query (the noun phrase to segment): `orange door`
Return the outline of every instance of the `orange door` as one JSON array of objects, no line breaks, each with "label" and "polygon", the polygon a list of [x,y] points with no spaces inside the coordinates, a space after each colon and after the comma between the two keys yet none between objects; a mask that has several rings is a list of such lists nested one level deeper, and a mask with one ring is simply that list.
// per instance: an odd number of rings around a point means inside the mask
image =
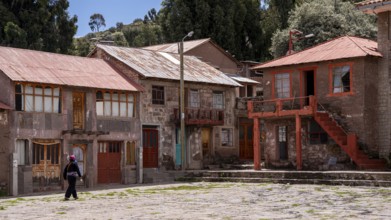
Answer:
[{"label": "orange door", "polygon": [[121,183],[121,171],[120,167],[121,155],[121,142],[99,142],[98,163],[98,183],[104,183],[102,184],[113,183]]},{"label": "orange door", "polygon": [[84,127],[84,95],[86,94],[79,92],[73,92],[73,128],[76,129],[83,129]]},{"label": "orange door", "polygon": [[158,130],[155,128],[143,128],[143,167],[146,168],[157,168],[158,166]]}]

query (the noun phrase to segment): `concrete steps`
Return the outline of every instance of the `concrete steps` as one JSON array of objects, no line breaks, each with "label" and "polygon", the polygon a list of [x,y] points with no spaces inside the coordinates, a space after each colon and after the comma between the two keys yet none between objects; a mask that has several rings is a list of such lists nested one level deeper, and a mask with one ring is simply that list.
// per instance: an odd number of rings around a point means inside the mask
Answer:
[{"label": "concrete steps", "polygon": [[183,177],[185,174],[184,172],[180,171],[172,171],[160,170],[156,168],[152,168],[148,169],[144,169],[143,172],[143,183],[165,183],[172,182],[177,178]]},{"label": "concrete steps", "polygon": [[260,183],[302,184],[314,184],[337,185],[362,186],[374,186],[391,187],[391,172],[373,172],[351,171],[251,171],[247,170],[225,171],[187,171],[186,175],[176,180],[179,181],[195,181],[218,182],[237,182]]}]

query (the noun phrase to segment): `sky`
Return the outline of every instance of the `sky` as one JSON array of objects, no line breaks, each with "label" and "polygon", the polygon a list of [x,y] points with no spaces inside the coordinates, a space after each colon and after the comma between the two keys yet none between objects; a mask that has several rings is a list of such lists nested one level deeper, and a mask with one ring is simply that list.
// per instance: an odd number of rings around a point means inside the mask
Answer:
[{"label": "sky", "polygon": [[105,30],[111,27],[115,27],[117,22],[121,22],[125,24],[129,24],[133,22],[134,19],[139,18],[144,18],[144,17],[150,9],[155,8],[157,12],[161,7],[162,0],[68,0],[70,4],[68,11],[70,16],[77,15],[78,19],[77,26],[78,24],[78,29],[75,37],[80,37],[84,36],[89,33],[92,32],[88,24],[90,19],[90,16],[95,13],[101,13],[105,19],[106,27],[101,28],[100,31]]}]

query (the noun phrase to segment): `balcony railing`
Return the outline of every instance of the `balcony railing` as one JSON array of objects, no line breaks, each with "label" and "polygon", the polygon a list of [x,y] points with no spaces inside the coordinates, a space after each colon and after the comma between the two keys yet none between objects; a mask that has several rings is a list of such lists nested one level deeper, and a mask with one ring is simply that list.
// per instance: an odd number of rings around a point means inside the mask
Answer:
[{"label": "balcony railing", "polygon": [[[185,124],[188,125],[224,125],[224,110],[213,109],[195,108],[185,108]],[[180,113],[179,109],[175,108],[174,111],[173,119],[175,123],[180,123]]]},{"label": "balcony railing", "polygon": [[237,97],[236,100],[236,109],[239,110],[247,110],[247,103],[250,101],[255,101],[260,102],[258,101],[263,101],[263,98],[261,97]]},{"label": "balcony railing", "polygon": [[247,106],[248,110],[248,114],[250,118],[257,117],[276,117],[289,116],[293,116],[297,114],[302,115],[312,115],[316,109],[317,104],[314,96],[310,96],[306,97],[301,97],[289,98],[277,99],[261,101],[248,101]]}]

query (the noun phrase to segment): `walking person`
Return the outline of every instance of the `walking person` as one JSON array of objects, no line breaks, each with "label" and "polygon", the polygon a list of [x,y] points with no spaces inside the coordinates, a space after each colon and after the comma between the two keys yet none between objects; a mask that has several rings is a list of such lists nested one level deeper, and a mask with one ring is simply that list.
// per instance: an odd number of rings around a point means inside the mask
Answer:
[{"label": "walking person", "polygon": [[76,160],[74,155],[71,155],[69,158],[69,162],[65,168],[63,174],[63,176],[64,180],[68,180],[68,186],[67,190],[65,194],[65,200],[69,200],[70,196],[72,195],[75,200],[78,199],[78,198],[76,190],[76,184],[77,176],[81,178],[81,174],[78,166],[75,160]]}]

